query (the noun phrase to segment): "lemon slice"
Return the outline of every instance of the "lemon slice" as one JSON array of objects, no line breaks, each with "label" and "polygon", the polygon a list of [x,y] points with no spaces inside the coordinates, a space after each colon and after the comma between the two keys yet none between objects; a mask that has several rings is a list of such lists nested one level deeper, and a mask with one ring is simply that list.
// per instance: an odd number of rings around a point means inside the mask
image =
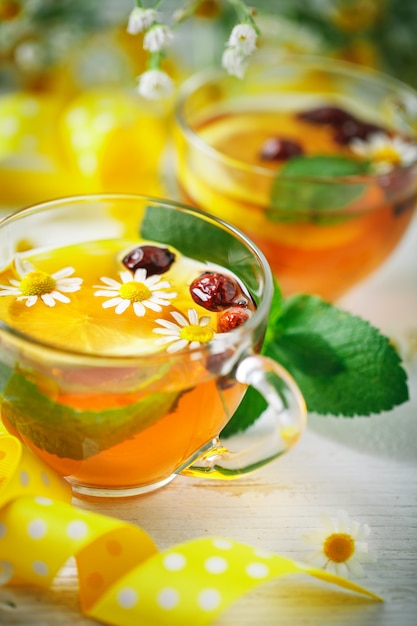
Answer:
[{"label": "lemon slice", "polygon": [[60,132],[66,157],[84,177],[93,181],[97,190],[126,192],[133,191],[147,193],[154,190],[146,184],[151,174],[156,176],[161,156],[165,146],[167,134],[165,117],[154,112],[134,97],[121,91],[91,90],[80,94],[71,101],[63,112],[60,122]]}]

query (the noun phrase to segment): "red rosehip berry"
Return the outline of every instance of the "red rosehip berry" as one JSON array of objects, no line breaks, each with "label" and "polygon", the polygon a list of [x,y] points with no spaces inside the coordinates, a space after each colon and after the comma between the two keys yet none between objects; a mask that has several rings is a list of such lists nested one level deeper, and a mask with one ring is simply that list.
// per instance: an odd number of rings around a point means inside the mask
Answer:
[{"label": "red rosehip berry", "polygon": [[245,306],[248,304],[248,300],[243,294],[238,284],[235,279],[229,276],[214,272],[207,271],[194,280],[190,286],[190,293],[195,303],[212,312],[219,312],[232,305]]},{"label": "red rosehip berry", "polygon": [[225,333],[230,331],[240,326],[246,322],[249,318],[251,314],[251,311],[242,307],[232,307],[227,309],[219,316],[218,321],[218,332]]}]

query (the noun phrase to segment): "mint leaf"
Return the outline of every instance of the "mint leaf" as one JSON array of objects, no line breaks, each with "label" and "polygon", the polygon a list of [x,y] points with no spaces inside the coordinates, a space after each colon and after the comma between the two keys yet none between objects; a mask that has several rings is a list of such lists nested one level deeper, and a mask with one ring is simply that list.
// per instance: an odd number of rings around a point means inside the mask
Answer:
[{"label": "mint leaf", "polygon": [[153,206],[147,209],[141,224],[139,233],[142,238],[165,244],[171,245],[184,255],[197,260],[205,262],[209,261],[226,267],[240,277],[245,277],[245,284],[250,289],[256,289],[257,283],[256,271],[253,258],[246,246],[231,233],[207,219],[203,219],[197,215],[184,211],[180,208],[176,211],[167,209],[162,206]]},{"label": "mint leaf", "polygon": [[[364,416],[389,410],[408,399],[407,375],[401,365],[400,357],[387,338],[368,322],[345,311],[339,309],[315,296],[299,295],[285,301],[282,315],[272,332],[273,339],[265,346],[264,352],[285,366],[294,377],[304,395],[309,411],[317,413],[350,416],[359,415]],[[300,359],[300,342],[311,354],[305,367]],[[290,343],[293,337],[297,337],[295,349]],[[317,369],[313,368],[315,359]]]},{"label": "mint leaf", "polygon": [[267,217],[272,221],[294,221],[333,224],[348,219],[347,215],[337,215],[336,211],[345,207],[363,194],[367,186],[363,181],[343,180],[347,177],[352,177],[364,175],[370,171],[368,162],[355,160],[341,155],[316,155],[294,157],[288,160],[279,171],[273,185],[271,197],[271,209],[267,211]]},{"label": "mint leaf", "polygon": [[[262,353],[282,364],[293,376],[302,391],[309,411],[323,415],[346,416],[367,416],[389,410],[409,400],[406,371],[401,367],[401,359],[389,340],[368,322],[336,307],[314,296],[298,295],[282,301],[275,301],[268,326]],[[256,390],[249,387],[243,399],[231,420],[222,432],[222,436],[228,437],[249,427],[266,407],[266,403]]]},{"label": "mint leaf", "polygon": [[71,407],[54,402],[40,392],[37,386],[22,375],[3,366],[0,370],[0,387],[3,391],[1,410],[4,418],[21,433],[28,438],[39,448],[59,457],[77,460],[88,458],[121,442],[132,437],[136,434],[161,418],[174,407],[179,397],[179,392],[156,393],[147,395],[137,403],[118,408],[94,411],[79,411]]}]

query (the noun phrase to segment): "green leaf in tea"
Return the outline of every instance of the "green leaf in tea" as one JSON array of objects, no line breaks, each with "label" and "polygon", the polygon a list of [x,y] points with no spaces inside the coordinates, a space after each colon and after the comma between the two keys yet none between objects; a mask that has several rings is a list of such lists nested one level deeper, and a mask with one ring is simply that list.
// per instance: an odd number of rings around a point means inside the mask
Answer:
[{"label": "green leaf in tea", "polygon": [[[245,276],[245,284],[252,291],[257,285],[257,280],[253,270],[254,266],[253,259],[247,247],[233,235],[219,225],[211,222],[209,218],[205,221],[180,207],[176,210],[169,210],[162,205],[149,207],[146,211],[140,227],[140,236],[144,239],[167,244],[175,248],[185,256],[204,262],[209,261],[226,267],[239,276]],[[251,294],[256,297],[256,292]]]},{"label": "green leaf in tea", "polygon": [[312,222],[326,224],[334,224],[348,219],[346,215],[337,215],[337,211],[345,207],[358,198],[365,192],[367,185],[359,179],[355,181],[345,179],[351,177],[360,177],[370,172],[370,163],[339,155],[316,155],[312,156],[299,156],[289,159],[279,171],[273,185],[271,197],[271,208],[267,212],[268,219],[272,221],[285,221]]},{"label": "green leaf in tea", "polygon": [[72,407],[54,402],[39,391],[38,387],[19,373],[14,373],[4,366],[0,371],[0,386],[3,390],[2,407],[2,415],[7,421],[39,448],[59,457],[80,460],[88,458],[132,437],[160,419],[174,407],[180,396],[178,392],[155,393],[146,395],[140,400],[133,404],[105,410],[78,410]]}]

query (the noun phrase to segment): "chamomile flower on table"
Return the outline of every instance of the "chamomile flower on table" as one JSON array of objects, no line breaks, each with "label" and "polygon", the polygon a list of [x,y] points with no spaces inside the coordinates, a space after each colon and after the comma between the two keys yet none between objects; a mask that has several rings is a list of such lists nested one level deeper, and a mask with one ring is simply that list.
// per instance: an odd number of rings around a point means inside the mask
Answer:
[{"label": "chamomile flower on table", "polygon": [[119,272],[120,282],[110,277],[101,277],[102,285],[96,285],[93,287],[99,290],[94,293],[95,296],[108,298],[102,305],[103,308],[115,308],[115,313],[119,315],[123,314],[131,305],[135,314],[139,317],[143,317],[146,313],[146,309],[158,312],[162,311],[162,307],[170,305],[172,299],[177,297],[177,293],[172,291],[168,291],[171,287],[171,283],[165,280],[161,280],[160,276],[155,274],[148,277],[146,269],[138,268],[133,275],[128,271]]},{"label": "chamomile flower on table", "polygon": [[400,166],[407,166],[417,160],[417,143],[406,140],[398,136],[391,136],[383,132],[372,133],[366,140],[356,138],[351,141],[349,146],[356,155],[362,158],[370,161],[373,165],[376,173],[381,174],[385,174],[389,172],[393,169]]},{"label": "chamomile flower on table", "polygon": [[51,274],[44,271],[37,270],[31,262],[16,256],[15,261],[15,267],[20,279],[10,279],[9,285],[0,284],[0,296],[15,296],[17,301],[25,301],[26,307],[31,307],[40,301],[49,307],[54,307],[57,301],[63,303],[69,303],[70,299],[63,293],[72,293],[79,290],[83,281],[81,278],[71,277],[75,270],[73,267],[68,266]]},{"label": "chamomile flower on table", "polygon": [[[155,320],[161,327],[154,328],[153,332],[164,336],[156,340],[156,345],[167,345],[167,352],[173,353],[184,349],[188,346],[191,351],[206,344],[213,343],[217,346],[218,340],[218,335],[210,325],[211,318],[208,316],[199,317],[196,309],[190,308],[187,313],[188,319],[183,314],[178,311],[173,311],[170,313],[174,321],[163,319]],[[198,352],[196,358],[200,358]]]},{"label": "chamomile flower on table", "polygon": [[365,574],[362,564],[375,562],[376,557],[368,552],[368,545],[365,540],[370,534],[369,526],[350,519],[349,515],[344,511],[339,511],[335,519],[323,513],[320,517],[322,528],[311,531],[302,537],[306,543],[317,548],[307,559],[310,564],[344,577],[351,575],[355,577],[363,577]]}]

